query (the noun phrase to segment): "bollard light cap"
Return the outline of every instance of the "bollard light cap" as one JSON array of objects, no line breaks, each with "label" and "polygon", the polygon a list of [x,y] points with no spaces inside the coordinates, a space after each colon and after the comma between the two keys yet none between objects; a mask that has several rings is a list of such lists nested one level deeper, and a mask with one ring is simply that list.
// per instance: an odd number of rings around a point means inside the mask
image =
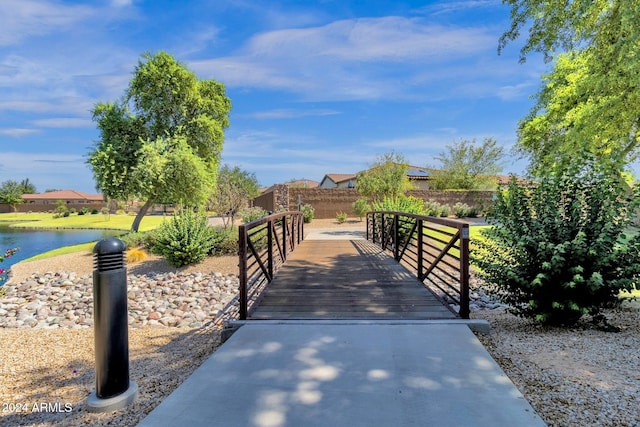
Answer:
[{"label": "bollard light cap", "polygon": [[121,240],[112,236],[111,238],[106,238],[101,240],[94,246],[93,253],[98,255],[102,255],[119,253],[124,252],[126,248],[126,244]]}]

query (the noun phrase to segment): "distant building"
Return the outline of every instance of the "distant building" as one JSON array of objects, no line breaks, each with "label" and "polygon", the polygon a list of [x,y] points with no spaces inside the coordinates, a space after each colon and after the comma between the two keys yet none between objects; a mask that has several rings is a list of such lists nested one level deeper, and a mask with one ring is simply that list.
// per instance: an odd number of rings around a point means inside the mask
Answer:
[{"label": "distant building", "polygon": [[[355,188],[357,185],[357,174],[326,174],[320,183],[319,188]],[[428,169],[415,166],[408,166],[407,176],[409,180],[413,185],[415,189],[424,190],[429,189],[428,181],[432,174]]]},{"label": "distant building", "polygon": [[104,199],[102,194],[90,194],[72,190],[61,190],[57,191],[48,192],[37,194],[23,194],[22,197],[26,204],[56,205],[57,201],[61,200],[69,205],[74,204],[91,204],[102,203]]},{"label": "distant building", "polygon": [[357,176],[356,174],[335,174],[326,174],[320,183],[318,188],[355,188],[356,184]]}]

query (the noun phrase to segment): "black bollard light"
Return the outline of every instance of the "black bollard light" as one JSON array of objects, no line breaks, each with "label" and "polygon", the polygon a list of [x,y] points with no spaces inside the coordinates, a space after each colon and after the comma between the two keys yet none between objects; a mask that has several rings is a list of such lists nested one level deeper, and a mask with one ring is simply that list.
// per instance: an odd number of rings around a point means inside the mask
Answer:
[{"label": "black bollard light", "polygon": [[90,395],[87,402],[90,410],[96,412],[113,411],[124,407],[137,399],[138,389],[137,385],[129,380],[128,321],[127,298],[127,280],[124,259],[125,243],[116,238],[108,238],[100,241],[94,247],[94,260],[93,283],[94,305],[95,365],[96,392]]}]

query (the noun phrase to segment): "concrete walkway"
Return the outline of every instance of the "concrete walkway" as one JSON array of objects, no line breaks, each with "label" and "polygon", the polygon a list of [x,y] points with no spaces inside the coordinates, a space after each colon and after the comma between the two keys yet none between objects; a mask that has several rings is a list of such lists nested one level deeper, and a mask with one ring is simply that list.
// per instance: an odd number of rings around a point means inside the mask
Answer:
[{"label": "concrete walkway", "polygon": [[177,389],[140,423],[139,427],[163,426],[278,427],[325,427],[481,426],[545,426],[542,421],[465,324],[447,324],[380,322],[287,322],[277,323],[254,321],[244,325]]},{"label": "concrete walkway", "polygon": [[[463,321],[459,320],[415,321],[382,320],[378,321],[348,320],[273,321],[254,320],[246,322],[194,373],[140,423],[139,427],[185,426],[196,427],[397,427],[405,426],[500,427],[545,426],[543,422]],[[306,239],[362,239],[362,229],[317,229],[308,231]]]}]

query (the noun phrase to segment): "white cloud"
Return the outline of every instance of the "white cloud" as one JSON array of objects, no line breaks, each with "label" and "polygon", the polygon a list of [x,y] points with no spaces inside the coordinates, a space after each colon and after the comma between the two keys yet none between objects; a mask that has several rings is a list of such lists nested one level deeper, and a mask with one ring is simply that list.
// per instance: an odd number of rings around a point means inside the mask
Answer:
[{"label": "white cloud", "polygon": [[501,6],[502,2],[499,0],[477,0],[455,1],[448,0],[435,3],[421,8],[416,11],[428,14],[435,16],[443,14],[452,13],[490,7]]},{"label": "white cloud", "polygon": [[3,0],[0,4],[0,16],[4,17],[0,30],[0,46],[16,44],[27,38],[34,36],[41,36],[69,29],[73,24],[83,21],[94,13],[93,9],[84,5],[68,5],[40,0]]},{"label": "white cloud", "polygon": [[81,118],[50,118],[48,119],[43,119],[35,120],[32,122],[34,126],[49,128],[80,128],[95,127],[95,125],[90,118],[83,119]]},{"label": "white cloud", "polygon": [[[421,19],[390,16],[389,17],[342,20],[316,27],[276,30],[255,35],[230,56],[190,61],[190,67],[204,77],[213,77],[232,87],[282,90],[299,95],[305,100],[326,101],[393,99],[430,99],[436,96],[450,97],[461,82],[472,84],[478,79],[492,80],[497,72],[507,73],[507,69],[496,71],[496,50],[498,34],[485,27],[459,27],[434,24]],[[498,90],[496,86],[490,93]]]},{"label": "white cloud", "polygon": [[0,135],[3,135],[15,138],[18,138],[38,133],[38,130],[34,129],[20,128],[9,128],[1,129],[0,127]]}]

